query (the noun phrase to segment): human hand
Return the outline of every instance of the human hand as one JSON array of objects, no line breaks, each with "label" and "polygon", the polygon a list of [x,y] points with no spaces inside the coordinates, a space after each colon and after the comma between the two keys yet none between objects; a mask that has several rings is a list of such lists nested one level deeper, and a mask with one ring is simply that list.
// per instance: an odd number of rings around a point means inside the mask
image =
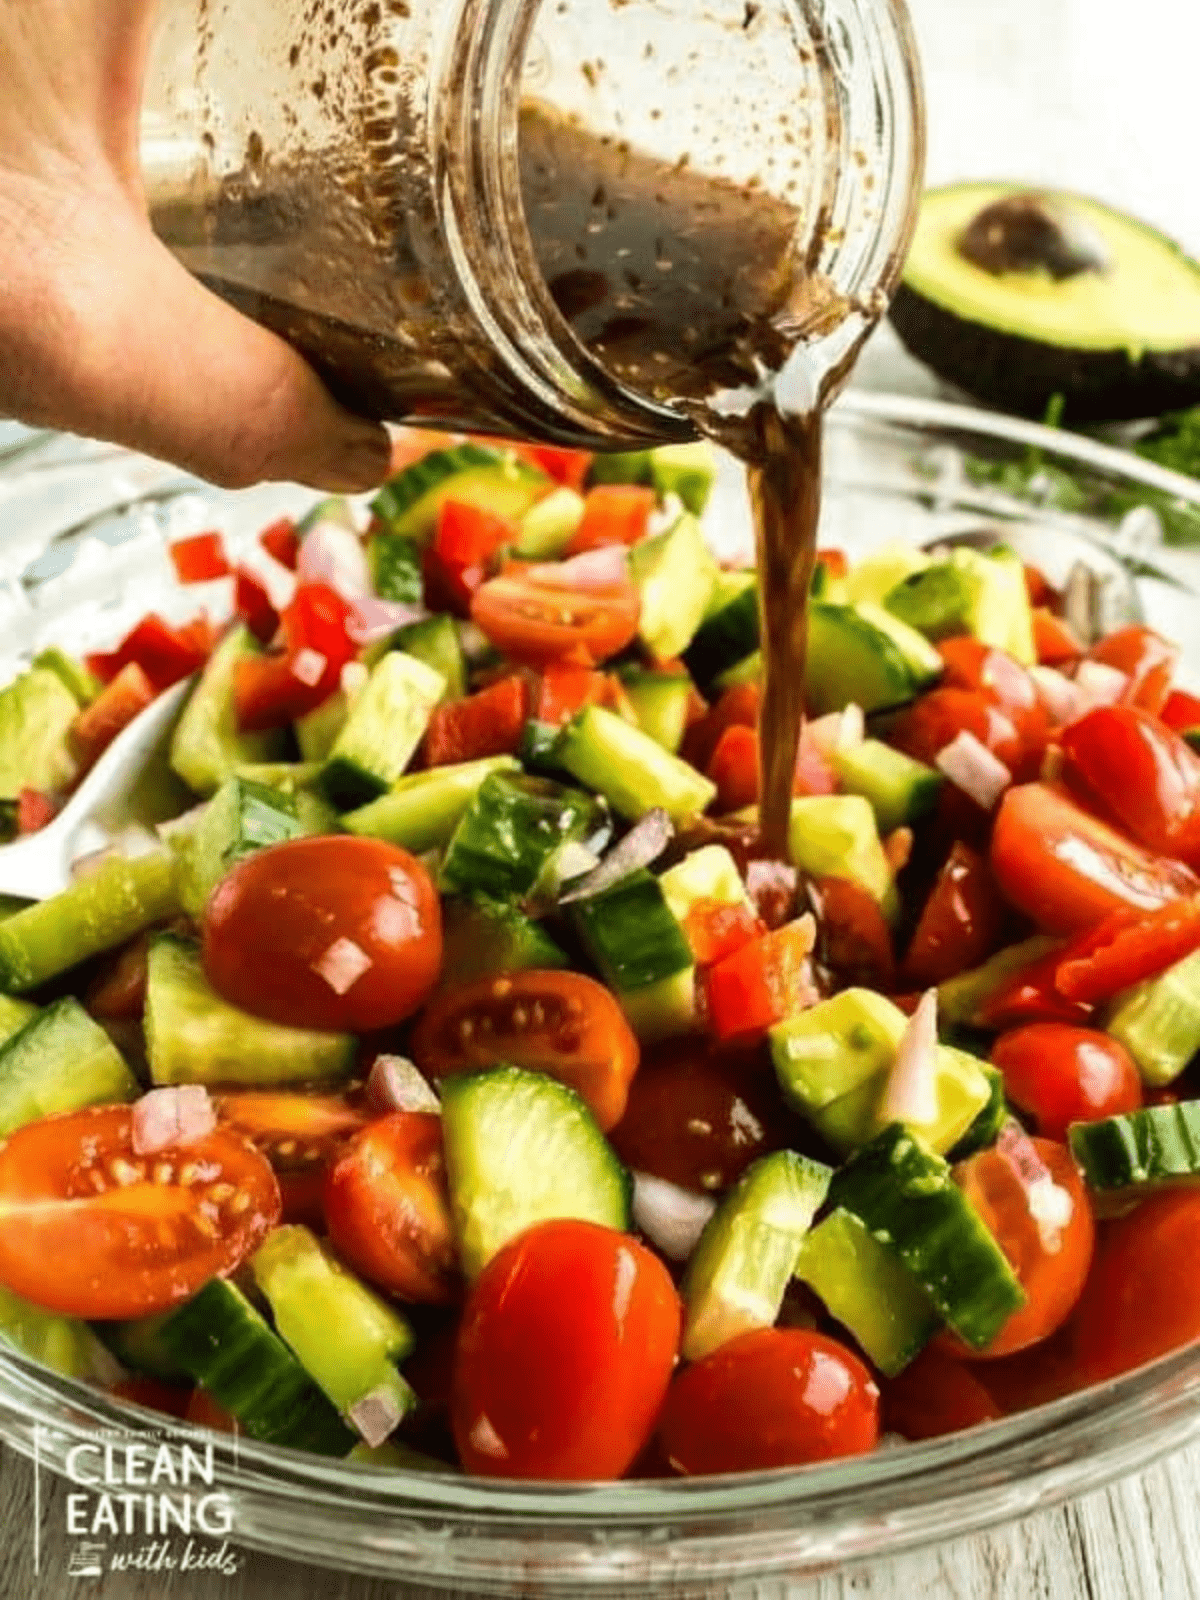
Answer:
[{"label": "human hand", "polygon": [[155,0],[0,0],[0,416],[104,438],[177,463],[215,482],[234,488],[265,479],[290,479],[340,493],[367,489],[388,471],[386,431],[340,408],[296,352],[199,285],[153,235],[147,217],[138,161],[140,100]]}]

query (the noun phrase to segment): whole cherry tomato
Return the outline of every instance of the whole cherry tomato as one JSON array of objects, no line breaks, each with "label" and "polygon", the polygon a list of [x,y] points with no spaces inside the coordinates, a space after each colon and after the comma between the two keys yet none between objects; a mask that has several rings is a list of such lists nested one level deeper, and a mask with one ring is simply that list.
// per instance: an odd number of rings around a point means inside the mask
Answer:
[{"label": "whole cherry tomato", "polygon": [[1004,1413],[974,1371],[936,1347],[927,1347],[899,1375],[885,1382],[883,1389],[883,1413],[886,1427],[911,1441],[930,1439],[960,1431],[980,1423],[998,1419]]},{"label": "whole cherry tomato", "polygon": [[913,987],[934,986],[961,972],[981,964],[999,943],[1005,911],[987,862],[967,845],[957,840],[938,877],[924,907],[904,961],[902,978]]},{"label": "whole cherry tomato", "polygon": [[1095,1030],[1053,1023],[1036,1023],[1004,1034],[993,1046],[992,1061],[1003,1073],[1008,1101],[1034,1118],[1039,1133],[1048,1140],[1064,1141],[1071,1123],[1094,1121],[1133,1110],[1143,1105],[1140,1075],[1124,1046],[1117,1040]]},{"label": "whole cherry tomato", "polygon": [[1179,735],[1136,706],[1107,706],[1098,708],[1068,726],[1062,733],[1066,780],[1132,837],[1152,850],[1195,864],[1200,860],[1200,758]]},{"label": "whole cherry tomato", "polygon": [[211,984],[224,999],[252,1014],[284,1025],[361,1033],[384,1029],[406,1018],[422,1004],[438,978],[442,951],[440,900],[426,869],[405,851],[377,840],[344,835],[294,840],[256,852],[236,865],[214,891],[204,913],[204,968]]},{"label": "whole cherry tomato", "polygon": [[739,1335],[681,1373],[670,1386],[659,1429],[661,1444],[673,1468],[689,1476],[799,1465],[869,1452],[879,1441],[879,1392],[866,1367],[850,1350],[833,1339],[810,1330],[766,1328]]},{"label": "whole cherry tomato", "polygon": [[461,1461],[468,1472],[509,1478],[602,1479],[620,1477],[638,1456],[653,1430],[676,1360],[682,1320],[680,1299],[660,1259],[628,1235],[581,1220],[555,1220],[536,1225],[509,1243],[487,1264],[469,1294],[459,1334],[452,1401],[453,1428]]}]

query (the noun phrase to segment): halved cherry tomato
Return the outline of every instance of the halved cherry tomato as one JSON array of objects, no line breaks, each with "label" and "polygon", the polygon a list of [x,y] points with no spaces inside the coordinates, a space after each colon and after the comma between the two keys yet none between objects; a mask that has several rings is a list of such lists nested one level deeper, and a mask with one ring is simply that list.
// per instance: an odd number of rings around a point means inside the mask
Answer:
[{"label": "halved cherry tomato", "polygon": [[1179,655],[1178,647],[1142,626],[1130,626],[1107,635],[1088,652],[1088,658],[1113,667],[1127,674],[1130,681],[1122,697],[1124,703],[1138,706],[1156,715],[1167,701]]},{"label": "halved cherry tomato", "polygon": [[609,679],[605,674],[587,666],[564,661],[548,663],[544,670],[536,702],[536,719],[545,724],[561,726],[586,705],[604,703],[609,690]]},{"label": "halved cherry tomato", "polygon": [[1125,1372],[1200,1338],[1200,1276],[1193,1269],[1200,1243],[1200,1192],[1191,1186],[1152,1195],[1127,1216],[1107,1225],[1095,1265],[1074,1319],[1076,1358],[1086,1381],[1095,1382]]},{"label": "halved cherry tomato", "polygon": [[1000,1418],[1003,1412],[976,1374],[964,1364],[935,1347],[927,1347],[900,1374],[884,1382],[882,1403],[885,1427],[911,1441],[936,1438]]},{"label": "halved cherry tomato", "polygon": [[106,957],[88,986],[85,998],[85,1007],[94,1018],[112,1020],[140,1020],[144,1013],[148,978],[149,934],[143,934]]},{"label": "halved cherry tomato", "polygon": [[196,1426],[205,1427],[217,1432],[233,1435],[240,1434],[240,1426],[235,1416],[230,1412],[203,1387],[196,1387],[191,1394],[184,1414],[187,1421]]},{"label": "halved cherry tomato", "polygon": [[131,660],[105,687],[91,704],[80,711],[71,726],[69,737],[72,749],[83,771],[89,769],[113,740],[156,698],[156,690],[141,666]]},{"label": "halved cherry tomato", "polygon": [[1160,720],[1169,728],[1181,734],[1200,727],[1200,697],[1176,688],[1169,695],[1159,715]]},{"label": "halved cherry tomato", "polygon": [[846,985],[858,985],[889,991],[894,987],[896,976],[892,935],[878,903],[869,892],[849,879],[827,876],[814,881],[809,890],[817,918],[822,962]]},{"label": "halved cherry tomato", "polygon": [[879,1392],[866,1367],[847,1347],[824,1335],[804,1329],[765,1328],[739,1335],[684,1371],[671,1384],[658,1431],[671,1466],[689,1476],[793,1466],[867,1453],[875,1448],[879,1434]]},{"label": "halved cherry tomato", "polygon": [[986,861],[962,842],[955,842],[928,898],[904,961],[903,971],[906,982],[917,988],[935,986],[949,978],[982,963],[998,945],[1006,912]]},{"label": "halved cherry tomato", "polygon": [[1029,1025],[1004,1034],[992,1047],[992,1063],[1003,1072],[1008,1101],[1033,1118],[1039,1133],[1046,1139],[1064,1141],[1071,1123],[1094,1121],[1136,1109],[1142,1105],[1141,1079],[1131,1058],[1121,1042],[1095,1030],[1050,1023]]},{"label": "halved cherry tomato", "polygon": [[235,595],[235,608],[238,616],[261,643],[266,644],[275,636],[280,624],[280,618],[271,601],[267,589],[255,573],[245,566],[239,566],[236,570]]},{"label": "halved cherry tomato", "polygon": [[452,1419],[459,1456],[466,1471],[484,1476],[566,1480],[620,1478],[652,1434],[676,1361],[682,1321],[679,1298],[667,1270],[658,1257],[629,1236],[588,1222],[558,1219],[532,1227],[495,1255],[470,1292],[460,1329],[454,1375]]},{"label": "halved cherry tomato", "polygon": [[376,840],[344,835],[294,840],[256,852],[236,865],[210,897],[203,918],[203,960],[208,979],[223,998],[251,1013],[285,1025],[361,1033],[384,1029],[409,1016],[422,1004],[438,978],[442,951],[440,900],[425,867],[405,851]]},{"label": "halved cherry tomato", "polygon": [[744,901],[737,904],[702,898],[689,909],[683,927],[697,965],[701,967],[709,966],[734,953],[748,943],[766,933],[767,929]]},{"label": "halved cherry tomato", "polygon": [[442,1305],[456,1299],[459,1289],[456,1249],[447,1193],[440,1117],[436,1114],[398,1112],[370,1123],[354,1136],[326,1172],[324,1206],[329,1235],[337,1253],[369,1281],[404,1300]]},{"label": "halved cherry tomato", "polygon": [[183,1420],[187,1415],[193,1392],[191,1388],[170,1384],[149,1376],[138,1374],[118,1380],[108,1391],[122,1400]]},{"label": "halved cherry tomato", "polygon": [[777,930],[764,934],[706,970],[703,977],[710,1027],[721,1041],[760,1034],[819,999],[813,980],[810,960],[813,944],[811,920],[800,919]]},{"label": "halved cherry tomato", "polygon": [[150,613],[137,624],[113,652],[88,655],[86,659],[89,669],[105,683],[111,682],[129,663],[136,661],[158,693],[196,672],[203,664],[212,646],[206,623],[202,630],[189,625],[175,629],[156,614]]},{"label": "halved cherry tomato", "polygon": [[1001,801],[993,832],[990,857],[991,868],[1004,897],[1049,932],[1069,934],[1090,927],[1124,905],[1147,911],[1200,890],[1200,882],[1184,865],[1152,854],[1085,811],[1060,791],[1039,783],[1010,788]]},{"label": "halved cherry tomato", "polygon": [[424,739],[425,762],[430,767],[513,753],[519,748],[530,708],[532,694],[528,679],[514,673],[473,695],[436,707]]},{"label": "halved cherry tomato", "polygon": [[627,1166],[695,1191],[718,1191],[729,1187],[756,1158],[804,1138],[802,1127],[783,1102],[773,1068],[764,1048],[718,1047],[696,1036],[665,1043],[649,1052],[633,1080],[624,1117],[608,1137]]},{"label": "halved cherry tomato", "polygon": [[1069,999],[1095,1004],[1160,973],[1200,947],[1200,896],[1191,896],[1142,915],[1129,909],[1115,912],[1098,925],[1085,940],[1074,941],[1061,954],[1054,979],[1055,989]]},{"label": "halved cherry tomato", "polygon": [[282,1192],[282,1221],[324,1228],[323,1197],[326,1169],[353,1135],[368,1122],[367,1112],[344,1095],[308,1093],[229,1091],[214,1098],[220,1123],[235,1129],[262,1153],[274,1169]]},{"label": "halved cherry tomato", "polygon": [[657,501],[654,489],[633,485],[600,485],[590,490],[585,499],[583,518],[567,546],[566,553],[568,557],[607,545],[632,545],[645,535],[648,522]]},{"label": "halved cherry tomato", "polygon": [[1040,1137],[1030,1141],[1055,1185],[1066,1192],[1071,1201],[1070,1218],[1062,1228],[1039,1222],[1030,1212],[1028,1193],[1016,1169],[998,1148],[985,1150],[956,1167],[954,1178],[992,1233],[1013,1268],[1026,1295],[1026,1304],[1009,1318],[993,1341],[982,1351],[971,1350],[952,1333],[938,1334],[939,1346],[962,1359],[985,1359],[1010,1354],[1047,1338],[1066,1321],[1082,1292],[1094,1254],[1095,1228],[1090,1202],[1082,1179],[1066,1146]]},{"label": "halved cherry tomato", "polygon": [[1200,861],[1200,758],[1183,739],[1145,711],[1130,705],[1099,707],[1072,723],[1061,735],[1066,781],[1132,837],[1154,851],[1194,864]]},{"label": "halved cherry tomato", "polygon": [[484,584],[475,594],[471,608],[472,618],[496,648],[512,659],[538,667],[566,657],[595,665],[627,646],[636,635],[640,608],[636,589],[628,579],[588,592],[560,587],[533,573],[514,569]]},{"label": "halved cherry tomato", "polygon": [[226,556],[222,537],[219,532],[211,531],[173,542],[168,548],[180,583],[185,585],[213,580],[228,575],[231,570]]},{"label": "halved cherry tomato", "polygon": [[18,792],[16,811],[16,829],[18,836],[26,836],[39,831],[50,823],[61,809],[61,802],[53,796],[24,785]]},{"label": "halved cherry tomato", "polygon": [[235,1271],[280,1219],[280,1196],[274,1175],[264,1158],[236,1134],[220,1129],[182,1148],[169,1147],[149,1158],[133,1154],[132,1111],[129,1106],[104,1106],[42,1119],[13,1131],[0,1148],[0,1282],[40,1307],[85,1319],[128,1319],[166,1310],[195,1294],[210,1278]]},{"label": "halved cherry tomato", "polygon": [[1034,642],[1039,664],[1059,667],[1078,660],[1084,654],[1084,648],[1067,623],[1047,609],[1035,608],[1033,614]]},{"label": "halved cherry tomato", "polygon": [[411,1051],[416,1064],[432,1079],[503,1062],[545,1073],[574,1088],[589,1106],[605,1131],[621,1120],[628,1098],[629,1086],[639,1062],[639,1045],[614,996],[595,980],[573,972],[532,970],[491,977],[445,990],[428,1004],[411,1037]]},{"label": "halved cherry tomato", "polygon": [[259,542],[266,551],[283,566],[292,571],[296,570],[299,552],[299,537],[295,522],[290,517],[284,517],[271,524],[259,534]]}]

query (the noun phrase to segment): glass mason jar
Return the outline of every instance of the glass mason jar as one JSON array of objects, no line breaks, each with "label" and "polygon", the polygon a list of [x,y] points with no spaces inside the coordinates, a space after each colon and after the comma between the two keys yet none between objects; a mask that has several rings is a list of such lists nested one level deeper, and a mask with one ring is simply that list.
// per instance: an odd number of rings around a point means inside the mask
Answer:
[{"label": "glass mason jar", "polygon": [[924,148],[921,95],[904,0],[340,0],[163,0],[143,127],[144,172],[155,228],[186,265],[234,304],[296,344],[348,404],[380,418],[537,436],[601,448],[691,436],[696,409],[756,387],[785,367],[804,385],[839,366],[894,287],[911,234]]}]

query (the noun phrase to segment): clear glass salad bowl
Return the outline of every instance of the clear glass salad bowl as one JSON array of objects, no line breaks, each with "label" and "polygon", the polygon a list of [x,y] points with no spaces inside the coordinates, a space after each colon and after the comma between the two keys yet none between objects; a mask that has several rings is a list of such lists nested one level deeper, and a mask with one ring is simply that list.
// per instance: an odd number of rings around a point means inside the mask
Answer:
[{"label": "clear glass salad bowl", "polygon": [[[812,1573],[970,1532],[1091,1490],[1200,1435],[1200,1346],[1088,1391],[947,1439],[810,1469],[710,1479],[592,1485],[513,1485],[352,1465],[217,1437],[217,1481],[233,1497],[235,1542],[306,1562],[488,1594],[646,1594],[659,1585],[708,1594],[757,1576]],[[886,538],[925,543],[982,527],[1000,530],[1059,582],[1080,558],[1129,600],[1121,569],[1136,573],[1135,606],[1200,662],[1194,624],[1200,555],[1161,540],[1200,529],[1200,486],[1102,445],[964,408],[852,391],[830,417],[824,542],[857,554]],[[308,504],[312,495],[286,486],[224,495],[161,465],[80,441],[0,430],[0,674],[55,637],[80,650],[109,644],[151,606],[182,620],[204,602],[219,610],[229,597],[220,587],[176,589],[164,545],[184,532],[219,526],[233,549],[248,548],[266,522]],[[149,1415],[0,1347],[0,1437],[60,1473],[72,1445],[149,1421]],[[715,545],[731,550],[747,537],[742,487],[731,466],[707,518]]]}]

